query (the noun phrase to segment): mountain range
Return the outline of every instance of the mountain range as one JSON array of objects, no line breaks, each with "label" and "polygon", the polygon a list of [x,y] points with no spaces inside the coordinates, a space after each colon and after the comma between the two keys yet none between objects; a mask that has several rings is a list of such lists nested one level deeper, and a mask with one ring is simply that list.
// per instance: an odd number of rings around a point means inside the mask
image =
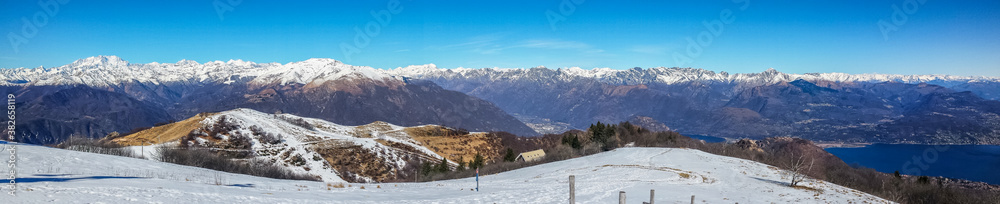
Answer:
[{"label": "mountain range", "polygon": [[645,117],[663,123],[672,130],[687,134],[707,135],[732,138],[759,138],[779,136],[800,137],[823,142],[897,143],[1000,144],[1000,104],[997,100],[1000,79],[991,77],[967,77],[943,75],[844,74],[840,73],[806,74],[789,74],[770,69],[760,73],[733,74],[688,68],[637,68],[622,70],[600,68],[588,70],[573,68],[550,69],[542,67],[526,69],[502,69],[494,68],[472,69],[442,69],[430,64],[389,70],[391,74],[432,81],[447,89],[455,90],[490,101],[543,133],[555,133],[571,129],[582,129],[599,121],[609,122],[630,121],[637,117]]},{"label": "mountain range", "polygon": [[0,88],[17,96],[18,105],[25,114],[18,122],[20,141],[32,143],[53,143],[74,135],[101,137],[113,131],[125,132],[132,129],[191,117],[199,113],[245,108],[270,113],[280,112],[322,119],[345,125],[360,125],[381,121],[407,126],[435,124],[478,131],[504,131],[527,136],[543,133],[558,133],[570,129],[584,129],[592,123],[628,121],[640,118],[681,133],[736,138],[755,138],[787,136],[834,142],[1000,144],[1000,78],[975,76],[818,73],[790,74],[771,69],[758,73],[731,73],[688,68],[636,68],[620,70],[601,68],[587,70],[578,68],[466,68],[444,69],[431,64],[403,67],[387,70],[348,65],[332,59],[310,59],[302,62],[261,64],[239,60],[199,63],[187,60],[171,63],[131,64],[113,55],[85,58],[60,67],[0,69]]},{"label": "mountain range", "polygon": [[100,138],[113,132],[125,133],[162,123],[185,119],[204,112],[217,112],[240,108],[247,108],[269,113],[279,112],[318,118],[345,125],[360,125],[381,121],[407,126],[434,124],[477,131],[504,131],[524,135],[535,135],[535,131],[489,102],[458,92],[443,89],[431,82],[390,76],[370,67],[351,66],[332,59],[314,59],[281,65],[277,63],[263,64],[240,61],[198,63],[186,60],[175,63],[131,64],[115,56],[99,56],[79,60],[67,65],[51,68],[33,68],[3,69],[1,89],[6,93],[15,94],[19,113],[15,140],[28,143],[43,144],[57,143],[74,136]]}]

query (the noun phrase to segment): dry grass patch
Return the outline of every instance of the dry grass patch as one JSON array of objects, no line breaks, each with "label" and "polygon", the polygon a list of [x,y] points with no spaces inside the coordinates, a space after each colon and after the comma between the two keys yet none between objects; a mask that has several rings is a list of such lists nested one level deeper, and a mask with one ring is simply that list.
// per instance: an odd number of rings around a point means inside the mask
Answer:
[{"label": "dry grass patch", "polygon": [[462,134],[456,131],[438,126],[422,126],[418,127],[411,127],[404,130],[415,140],[435,153],[442,156],[452,161],[458,161],[459,158],[469,161],[473,159],[476,153],[478,153],[488,160],[499,158],[502,152],[502,146],[499,138],[493,137],[489,137],[484,133]]},{"label": "dry grass patch", "polygon": [[193,117],[180,121],[155,127],[117,138],[112,139],[111,142],[124,146],[133,146],[155,144],[164,143],[178,140],[194,130],[201,127],[201,121],[218,113],[200,113]]},{"label": "dry grass patch", "polygon": [[344,146],[331,141],[323,141],[312,146],[311,150],[321,155],[333,169],[340,173],[341,178],[351,182],[366,182],[359,177],[366,177],[378,182],[394,179],[399,175],[397,171],[402,168],[393,163],[388,162],[378,156],[376,153],[357,145],[349,146]]},{"label": "dry grass patch", "polygon": [[377,121],[369,124],[357,126],[351,134],[355,137],[362,138],[373,138],[372,132],[385,132],[393,129],[388,123],[381,121]]},{"label": "dry grass patch", "polygon": [[814,188],[806,186],[798,185],[796,186],[795,186],[792,188],[798,189],[810,191],[816,192],[818,194],[822,194],[823,192],[823,190],[821,189]]}]

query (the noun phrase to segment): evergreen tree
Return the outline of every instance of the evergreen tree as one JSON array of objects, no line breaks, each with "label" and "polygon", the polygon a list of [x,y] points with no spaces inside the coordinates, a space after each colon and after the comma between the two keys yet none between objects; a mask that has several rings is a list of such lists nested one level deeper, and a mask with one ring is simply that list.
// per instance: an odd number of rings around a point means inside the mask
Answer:
[{"label": "evergreen tree", "polygon": [[590,129],[591,134],[591,138],[593,142],[603,145],[608,141],[608,139],[615,135],[615,131],[616,127],[614,125],[604,124],[599,121],[596,125],[592,125]]},{"label": "evergreen tree", "polygon": [[483,167],[485,162],[484,159],[481,154],[477,153],[474,158],[469,167],[472,168],[479,168]]},{"label": "evergreen tree", "polygon": [[506,152],[504,156],[504,161],[507,162],[513,162],[516,158],[517,154],[516,156],[511,148],[507,148]]},{"label": "evergreen tree", "polygon": [[433,168],[430,163],[431,162],[421,162],[421,171],[422,175],[426,176],[430,174],[433,170]]},{"label": "evergreen tree", "polygon": [[590,128],[589,129],[591,133],[591,141],[602,144],[603,142],[603,125],[602,123],[598,121],[597,124],[592,124]]},{"label": "evergreen tree", "polygon": [[436,167],[435,170],[438,172],[447,172],[451,169],[448,168],[448,163],[446,158],[442,158],[440,162]]},{"label": "evergreen tree", "polygon": [[456,167],[456,171],[461,171],[466,169],[466,162],[464,161],[464,157],[460,157],[458,161],[458,166]]},{"label": "evergreen tree", "polygon": [[563,136],[562,143],[563,144],[569,146],[575,149],[579,149],[582,148],[582,145],[579,139],[576,135],[570,134],[566,134]]}]

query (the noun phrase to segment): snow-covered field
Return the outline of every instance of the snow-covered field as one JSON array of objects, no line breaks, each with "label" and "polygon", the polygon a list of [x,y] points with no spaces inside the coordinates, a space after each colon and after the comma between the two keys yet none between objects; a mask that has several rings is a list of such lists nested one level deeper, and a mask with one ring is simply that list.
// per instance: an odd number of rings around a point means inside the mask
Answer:
[{"label": "snow-covered field", "polygon": [[568,175],[576,175],[577,203],[617,203],[619,191],[626,191],[629,203],[637,203],[649,199],[649,189],[655,189],[656,203],[688,203],[692,194],[698,203],[890,203],[882,199],[854,190],[823,182],[806,181],[804,185],[821,190],[796,189],[783,185],[789,179],[780,171],[767,165],[745,160],[713,155],[696,150],[665,148],[625,148],[590,156],[535,166],[493,175],[480,176],[480,192],[472,191],[477,185],[474,178],[422,183],[347,184],[342,188],[331,187],[321,182],[279,180],[226,173],[153,161],[63,150],[36,146],[18,145],[18,173],[16,197],[4,196],[0,203],[309,203],[566,203],[568,196]]}]

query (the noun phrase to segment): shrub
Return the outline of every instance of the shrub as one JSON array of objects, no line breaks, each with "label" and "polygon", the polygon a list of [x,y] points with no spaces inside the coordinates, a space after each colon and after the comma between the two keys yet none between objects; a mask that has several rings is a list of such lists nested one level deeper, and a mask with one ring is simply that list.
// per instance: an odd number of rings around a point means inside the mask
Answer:
[{"label": "shrub", "polygon": [[276,144],[280,143],[283,139],[283,136],[279,134],[277,135],[265,131],[261,128],[258,126],[254,125],[249,128],[253,135],[257,137],[260,142],[266,144]]},{"label": "shrub", "polygon": [[95,153],[135,158],[140,158],[140,155],[138,155],[132,150],[112,142],[107,142],[95,139],[79,137],[72,137],[55,146],[58,148],[77,151]]},{"label": "shrub", "polygon": [[224,157],[216,153],[206,149],[184,148],[172,148],[162,147],[158,149],[159,153],[158,161],[173,163],[182,165],[198,167],[233,173],[280,179],[303,180],[320,180],[311,176],[295,173],[282,167],[274,165],[270,162],[264,160],[252,159],[239,161]]},{"label": "shrub", "polygon": [[303,119],[301,118],[295,118],[289,117],[282,115],[283,116],[279,116],[279,118],[291,124],[310,130],[315,130],[314,126]]}]

